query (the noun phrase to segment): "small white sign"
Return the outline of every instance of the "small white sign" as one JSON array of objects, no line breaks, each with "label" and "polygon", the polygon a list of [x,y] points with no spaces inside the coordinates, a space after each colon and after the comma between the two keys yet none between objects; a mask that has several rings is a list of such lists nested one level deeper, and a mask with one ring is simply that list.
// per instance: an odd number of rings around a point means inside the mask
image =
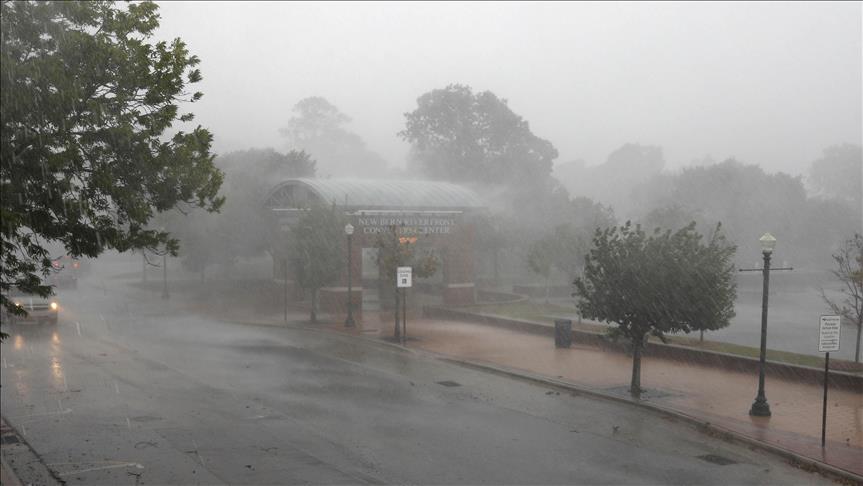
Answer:
[{"label": "small white sign", "polygon": [[819,346],[819,352],[830,352],[839,351],[840,341],[841,317],[836,315],[822,315],[820,319]]},{"label": "small white sign", "polygon": [[412,267],[397,267],[397,288],[408,288],[412,286]]}]

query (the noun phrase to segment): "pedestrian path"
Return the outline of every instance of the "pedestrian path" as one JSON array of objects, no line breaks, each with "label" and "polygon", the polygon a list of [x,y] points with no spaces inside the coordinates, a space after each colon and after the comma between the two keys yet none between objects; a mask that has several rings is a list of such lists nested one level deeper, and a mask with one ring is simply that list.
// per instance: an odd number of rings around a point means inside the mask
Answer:
[{"label": "pedestrian path", "polygon": [[[757,375],[652,357],[643,357],[641,381],[645,391],[643,402],[675,411],[748,437],[842,469],[863,477],[863,391],[829,390],[826,448],[820,447],[823,388],[819,385],[779,379],[768,375],[765,390],[772,413],[771,417],[752,417],[747,414],[757,392]],[[408,346],[459,359],[517,370],[561,380],[579,387],[606,394],[627,397],[632,364],[631,356],[575,343],[570,349],[555,349],[553,338],[481,324],[422,318],[408,320]],[[361,327],[352,330],[336,324],[328,326],[334,330],[368,336],[391,337],[393,332],[392,315],[366,313]]]}]

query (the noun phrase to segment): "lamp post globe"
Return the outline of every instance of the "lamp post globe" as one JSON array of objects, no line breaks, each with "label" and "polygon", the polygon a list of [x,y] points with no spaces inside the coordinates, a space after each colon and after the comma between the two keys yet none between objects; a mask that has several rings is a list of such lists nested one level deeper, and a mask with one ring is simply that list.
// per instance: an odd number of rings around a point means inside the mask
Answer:
[{"label": "lamp post globe", "polygon": [[345,225],[344,231],[347,237],[347,268],[348,272],[347,276],[348,280],[347,305],[347,316],[345,322],[345,327],[355,327],[355,322],[352,313],[353,304],[352,299],[352,236],[354,232],[354,227],[349,223]]},{"label": "lamp post globe", "polygon": [[762,308],[760,352],[758,392],[749,412],[750,416],[768,417],[772,415],[766,397],[764,388],[765,378],[766,352],[766,338],[768,307],[770,264],[771,256],[776,245],[776,239],[769,233],[765,233],[759,240],[761,246],[763,257],[763,285]]}]

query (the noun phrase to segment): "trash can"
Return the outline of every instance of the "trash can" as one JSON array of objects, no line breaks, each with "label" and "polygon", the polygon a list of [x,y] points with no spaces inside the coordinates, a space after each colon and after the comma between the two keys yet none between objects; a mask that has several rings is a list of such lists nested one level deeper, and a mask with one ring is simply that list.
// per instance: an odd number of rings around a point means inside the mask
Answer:
[{"label": "trash can", "polygon": [[558,348],[569,348],[572,343],[572,321],[567,319],[555,319],[555,346]]}]

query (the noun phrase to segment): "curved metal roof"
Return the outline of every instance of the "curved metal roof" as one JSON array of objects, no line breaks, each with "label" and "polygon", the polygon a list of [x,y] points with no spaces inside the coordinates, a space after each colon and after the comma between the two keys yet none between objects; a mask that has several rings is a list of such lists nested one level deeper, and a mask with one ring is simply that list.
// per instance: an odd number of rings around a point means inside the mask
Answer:
[{"label": "curved metal roof", "polygon": [[[482,208],[484,205],[478,195],[471,190],[452,183],[429,181],[351,179],[303,179],[287,180],[274,187],[267,198],[267,206],[272,207],[283,207],[291,204],[288,200],[294,200],[293,207],[304,198],[294,196],[293,188],[303,187],[324,201],[355,208],[372,209],[455,209]],[[289,197],[279,197],[280,193]]]}]

